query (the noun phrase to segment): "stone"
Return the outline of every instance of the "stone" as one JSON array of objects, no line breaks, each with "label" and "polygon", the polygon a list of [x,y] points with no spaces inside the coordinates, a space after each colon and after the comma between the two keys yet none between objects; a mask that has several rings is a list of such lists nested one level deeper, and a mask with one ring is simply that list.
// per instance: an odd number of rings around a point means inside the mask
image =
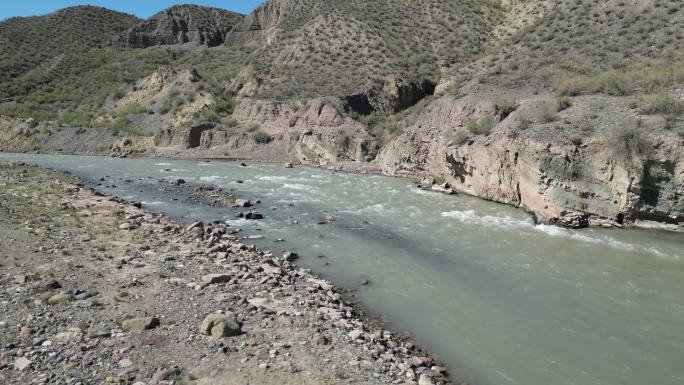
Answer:
[{"label": "stone", "polygon": [[242,333],[241,327],[237,321],[237,318],[234,313],[228,312],[225,314],[211,314],[205,318],[200,327],[200,332],[207,335],[211,335],[216,339],[238,335]]},{"label": "stone", "polygon": [[119,230],[130,230],[132,227],[131,223],[126,222],[119,225]]},{"label": "stone", "polygon": [[227,274],[218,273],[216,274],[212,274],[206,275],[202,277],[202,283],[203,285],[207,285],[217,283],[222,283],[227,282],[231,280],[231,276]]},{"label": "stone", "polygon": [[15,282],[21,285],[25,284],[27,281],[27,277],[24,275],[16,275],[14,278]]},{"label": "stone", "polygon": [[71,341],[79,339],[81,337],[82,333],[75,331],[67,331],[65,332],[61,332],[56,335],[53,339],[54,341],[59,342]]},{"label": "stone", "polygon": [[165,369],[167,370],[162,369],[154,374],[152,379],[154,384],[158,384],[161,381],[165,381],[169,379],[170,377],[181,374],[181,370],[180,369],[176,367],[177,368]]},{"label": "stone", "polygon": [[124,368],[129,367],[133,365],[132,361],[128,359],[123,359],[117,362],[119,366]]},{"label": "stone", "polygon": [[236,205],[234,206],[245,208],[243,207],[248,207],[252,206],[252,204],[249,200],[243,199],[236,199],[234,203]]},{"label": "stone", "polygon": [[418,367],[423,366],[424,362],[420,358],[413,356],[415,357],[411,357],[408,362],[411,366],[416,367]]},{"label": "stone", "polygon": [[425,374],[421,374],[419,378],[418,385],[434,385],[434,382],[433,382],[431,377]]},{"label": "stone", "polygon": [[317,335],[312,338],[312,344],[316,346],[323,346],[328,344],[329,342],[327,338],[325,336],[321,335]]},{"label": "stone", "polygon": [[581,212],[562,212],[559,219],[562,226],[570,228],[584,228],[589,226],[589,215]]},{"label": "stone", "polygon": [[32,361],[31,361],[25,357],[20,357],[14,362],[14,366],[15,370],[19,370],[21,371],[25,369],[30,365],[31,365]]},{"label": "stone", "polygon": [[147,317],[141,318],[130,319],[123,321],[122,326],[122,331],[137,332],[141,332],[155,328],[160,325],[160,320],[155,317]]},{"label": "stone", "polygon": [[264,219],[263,215],[257,212],[249,212],[244,215],[244,216],[245,219],[254,220]]},{"label": "stone", "polygon": [[293,261],[299,258],[299,256],[297,253],[291,252],[285,252],[283,255],[283,259],[286,261]]},{"label": "stone", "polygon": [[19,337],[21,338],[25,338],[35,333],[35,330],[31,328],[26,327],[22,327],[20,331]]},{"label": "stone", "polygon": [[52,305],[61,303],[65,303],[70,301],[74,298],[70,295],[66,294],[58,294],[51,296],[48,300],[48,304]]},{"label": "stone", "polygon": [[204,225],[203,222],[199,221],[193,223],[186,228],[184,232],[186,233],[196,228],[203,228]]},{"label": "stone", "polygon": [[289,162],[288,162],[286,163],[285,163],[284,167],[287,168],[293,168],[293,164]]},{"label": "stone", "polygon": [[44,288],[47,290],[53,290],[58,289],[62,287],[60,283],[59,282],[55,280],[52,280],[50,281],[44,285]]},{"label": "stone", "polygon": [[363,332],[362,331],[357,329],[358,330],[354,330],[348,333],[348,336],[353,340],[361,339]]}]

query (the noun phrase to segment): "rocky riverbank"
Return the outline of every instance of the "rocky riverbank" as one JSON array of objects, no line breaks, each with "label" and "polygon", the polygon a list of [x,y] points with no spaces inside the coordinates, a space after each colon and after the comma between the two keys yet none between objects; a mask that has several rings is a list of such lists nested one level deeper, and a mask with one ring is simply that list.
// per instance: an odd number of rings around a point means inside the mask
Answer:
[{"label": "rocky riverbank", "polygon": [[181,225],[160,215],[147,212],[137,204],[125,202],[83,188],[73,176],[28,165],[0,162],[0,240],[1,290],[0,305],[0,382],[23,384],[86,384],[105,383],[158,384],[218,384],[257,383],[268,384],[417,383],[422,385],[451,383],[440,364],[392,331],[384,330],[363,317],[358,306],[343,296],[344,292],[294,263],[299,256],[293,253],[271,254],[246,244],[224,223]]}]

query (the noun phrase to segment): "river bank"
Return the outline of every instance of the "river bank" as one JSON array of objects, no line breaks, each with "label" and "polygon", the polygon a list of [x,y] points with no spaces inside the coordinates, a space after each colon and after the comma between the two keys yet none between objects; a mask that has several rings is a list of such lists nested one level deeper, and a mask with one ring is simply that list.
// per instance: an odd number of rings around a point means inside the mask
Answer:
[{"label": "river bank", "polygon": [[[342,297],[345,292],[295,265],[296,253],[272,254],[247,245],[224,223],[181,225],[129,203],[79,187],[79,180],[71,175],[19,163],[1,162],[0,167],[1,215],[2,301],[0,374],[7,383],[172,383],[213,384],[251,383],[280,384],[400,383],[441,384],[451,383],[438,363],[393,332],[380,329],[360,316],[357,305]],[[211,315],[221,321],[213,324],[206,318]]]}]

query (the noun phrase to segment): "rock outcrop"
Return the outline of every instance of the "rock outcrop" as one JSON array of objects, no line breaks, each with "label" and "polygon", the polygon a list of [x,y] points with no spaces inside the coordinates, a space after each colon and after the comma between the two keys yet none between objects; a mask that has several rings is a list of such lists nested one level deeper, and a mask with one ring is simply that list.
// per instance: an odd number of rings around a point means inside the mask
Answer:
[{"label": "rock outcrop", "polygon": [[230,33],[226,38],[226,44],[239,44],[258,34],[267,32],[278,25],[282,16],[286,11],[287,5],[287,1],[281,0],[269,0],[258,6],[255,10],[234,26]]},{"label": "rock outcrop", "polygon": [[581,145],[552,140],[548,141],[521,134],[514,128],[521,117],[516,111],[498,124],[488,136],[474,136],[461,145],[452,141],[451,133],[464,130],[469,118],[496,113],[491,103],[467,98],[456,100],[450,97],[443,97],[430,105],[413,127],[381,150],[378,160],[385,173],[393,175],[441,175],[457,190],[490,200],[521,207],[536,214],[538,221],[557,223],[572,227],[582,227],[590,223],[604,226],[641,221],[655,221],[676,224],[684,220],[684,143],[673,133],[664,133],[654,138],[654,154],[646,160],[634,159],[614,159],[600,135]]},{"label": "rock outcrop", "polygon": [[221,46],[225,41],[226,34],[243,19],[243,15],[221,9],[187,4],[183,5],[177,5],[160,12],[138,25],[131,28],[119,36],[116,43],[135,48],[144,48],[152,46],[182,44],[192,42],[209,47]]}]

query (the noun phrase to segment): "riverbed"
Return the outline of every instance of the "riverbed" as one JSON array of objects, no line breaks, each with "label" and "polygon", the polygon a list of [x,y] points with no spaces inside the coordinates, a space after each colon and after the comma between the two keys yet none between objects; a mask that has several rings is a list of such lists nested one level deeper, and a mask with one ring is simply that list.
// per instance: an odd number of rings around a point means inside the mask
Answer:
[{"label": "riverbed", "polygon": [[[102,192],[141,202],[147,208],[187,222],[223,220],[246,235],[264,235],[256,244],[264,249],[297,251],[302,257],[298,262],[337,284],[358,289],[356,296],[372,311],[385,315],[390,328],[408,331],[413,339],[441,359],[452,372],[475,385],[520,384],[676,384],[684,383],[684,262],[684,234],[637,230],[569,229],[534,224],[530,215],[518,209],[463,195],[449,196],[418,189],[411,179],[343,173],[301,166],[290,169],[274,164],[248,163],[246,168],[235,162],[182,161],[15,154],[0,153],[0,159],[24,161],[68,171],[88,180]],[[249,199],[261,199],[256,209],[266,217],[259,222],[234,218],[233,209],[183,203],[183,197],[159,191],[179,177],[192,184],[211,184]],[[370,285],[358,285],[364,278]]]}]

